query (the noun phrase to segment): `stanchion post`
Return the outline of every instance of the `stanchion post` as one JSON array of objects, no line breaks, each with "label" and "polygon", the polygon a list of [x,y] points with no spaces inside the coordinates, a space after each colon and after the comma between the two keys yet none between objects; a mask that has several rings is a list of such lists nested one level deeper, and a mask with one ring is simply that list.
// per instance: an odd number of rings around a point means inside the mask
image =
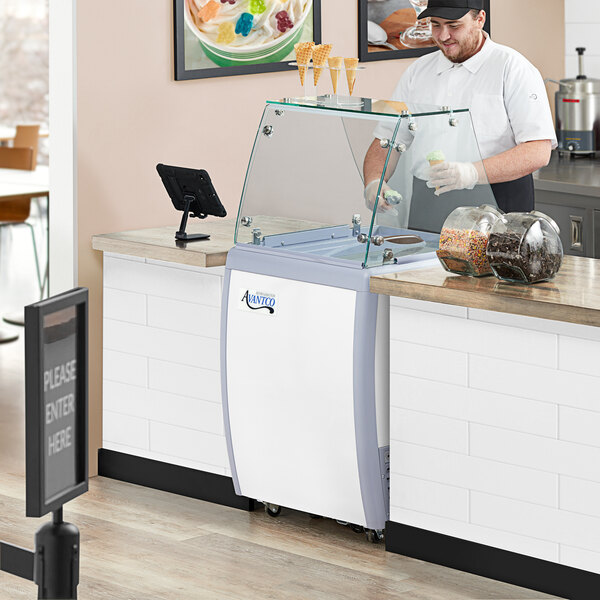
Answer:
[{"label": "stanchion post", "polygon": [[80,538],[79,529],[75,525],[63,522],[63,510],[61,506],[58,510],[54,511],[52,521],[44,525],[36,532],[35,539],[34,581],[38,586],[38,599],[69,600],[77,599],[77,588],[79,580],[79,558]]}]

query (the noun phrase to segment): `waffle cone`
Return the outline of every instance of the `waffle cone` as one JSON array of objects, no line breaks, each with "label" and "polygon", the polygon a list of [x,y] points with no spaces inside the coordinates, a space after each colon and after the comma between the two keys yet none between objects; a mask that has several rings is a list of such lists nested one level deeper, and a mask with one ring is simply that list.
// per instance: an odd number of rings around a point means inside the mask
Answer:
[{"label": "waffle cone", "polygon": [[344,63],[346,71],[347,82],[348,84],[349,94],[352,96],[357,74],[358,58],[344,58]]},{"label": "waffle cone", "polygon": [[328,57],[328,62],[330,69],[330,73],[333,89],[333,93],[337,95],[337,89],[340,72],[343,66],[343,57]]},{"label": "waffle cone", "polygon": [[305,66],[298,65],[300,81],[301,81],[301,85],[304,86],[307,71],[307,67]]},{"label": "waffle cone", "polygon": [[332,48],[332,44],[322,44],[320,45],[315,45],[313,49],[313,56],[312,54],[313,65],[314,85],[316,86],[321,76],[322,72],[322,68],[325,64],[330,53]]},{"label": "waffle cone", "polygon": [[294,45],[294,48],[296,56],[296,61],[298,66],[301,85],[304,86],[307,68],[312,56],[312,50],[315,42],[301,42]]},{"label": "waffle cone", "polygon": [[[445,161],[443,160],[430,160],[429,162],[430,166],[432,166],[443,163]],[[436,186],[435,190],[437,191],[439,190],[439,186]]]}]

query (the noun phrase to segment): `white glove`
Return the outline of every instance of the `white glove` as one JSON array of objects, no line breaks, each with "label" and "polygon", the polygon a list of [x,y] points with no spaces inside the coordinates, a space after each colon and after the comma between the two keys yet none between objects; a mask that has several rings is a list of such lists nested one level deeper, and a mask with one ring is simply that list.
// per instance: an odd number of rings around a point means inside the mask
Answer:
[{"label": "white glove", "polygon": [[454,190],[473,189],[478,182],[479,176],[476,168],[473,163],[453,162],[445,162],[431,166],[428,172],[428,180],[426,185],[431,188],[436,188],[435,195],[439,196],[444,193]]},{"label": "white glove", "polygon": [[[393,216],[398,214],[395,208],[393,208],[393,204],[397,203],[402,200],[402,196],[390,187],[387,183],[383,182],[382,185],[378,203],[377,204],[377,212],[382,213],[384,212]],[[364,196],[367,207],[372,211],[375,205],[377,191],[379,186],[379,179],[375,179],[368,183],[364,190]],[[389,199],[386,202],[385,198]]]}]

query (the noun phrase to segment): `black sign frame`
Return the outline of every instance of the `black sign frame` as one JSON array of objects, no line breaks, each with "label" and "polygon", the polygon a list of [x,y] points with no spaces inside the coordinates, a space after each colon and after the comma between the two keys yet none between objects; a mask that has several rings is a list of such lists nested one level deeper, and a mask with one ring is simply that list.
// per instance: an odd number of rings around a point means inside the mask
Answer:
[{"label": "black sign frame", "polygon": [[[75,288],[68,291],[25,307],[25,366],[26,420],[26,517],[40,517],[52,511],[56,511],[65,503],[88,491],[88,288]],[[77,375],[75,383],[75,393],[76,410],[75,461],[76,483],[47,501],[45,496],[46,482],[44,379],[44,317],[72,307],[76,310],[76,335]]]}]

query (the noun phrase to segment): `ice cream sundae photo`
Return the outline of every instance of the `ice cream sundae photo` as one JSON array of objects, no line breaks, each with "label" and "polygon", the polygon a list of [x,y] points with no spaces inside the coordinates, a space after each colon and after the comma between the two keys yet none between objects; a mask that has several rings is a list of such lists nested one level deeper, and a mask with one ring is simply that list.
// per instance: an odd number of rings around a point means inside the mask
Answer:
[{"label": "ice cream sundae photo", "polygon": [[[279,62],[294,56],[294,45],[299,42],[312,40],[312,18],[313,0],[185,0],[184,17],[187,29],[186,44],[186,52],[204,55],[197,58],[201,63],[204,56],[214,63],[206,66],[232,66]],[[195,36],[190,40],[189,32]]]}]

